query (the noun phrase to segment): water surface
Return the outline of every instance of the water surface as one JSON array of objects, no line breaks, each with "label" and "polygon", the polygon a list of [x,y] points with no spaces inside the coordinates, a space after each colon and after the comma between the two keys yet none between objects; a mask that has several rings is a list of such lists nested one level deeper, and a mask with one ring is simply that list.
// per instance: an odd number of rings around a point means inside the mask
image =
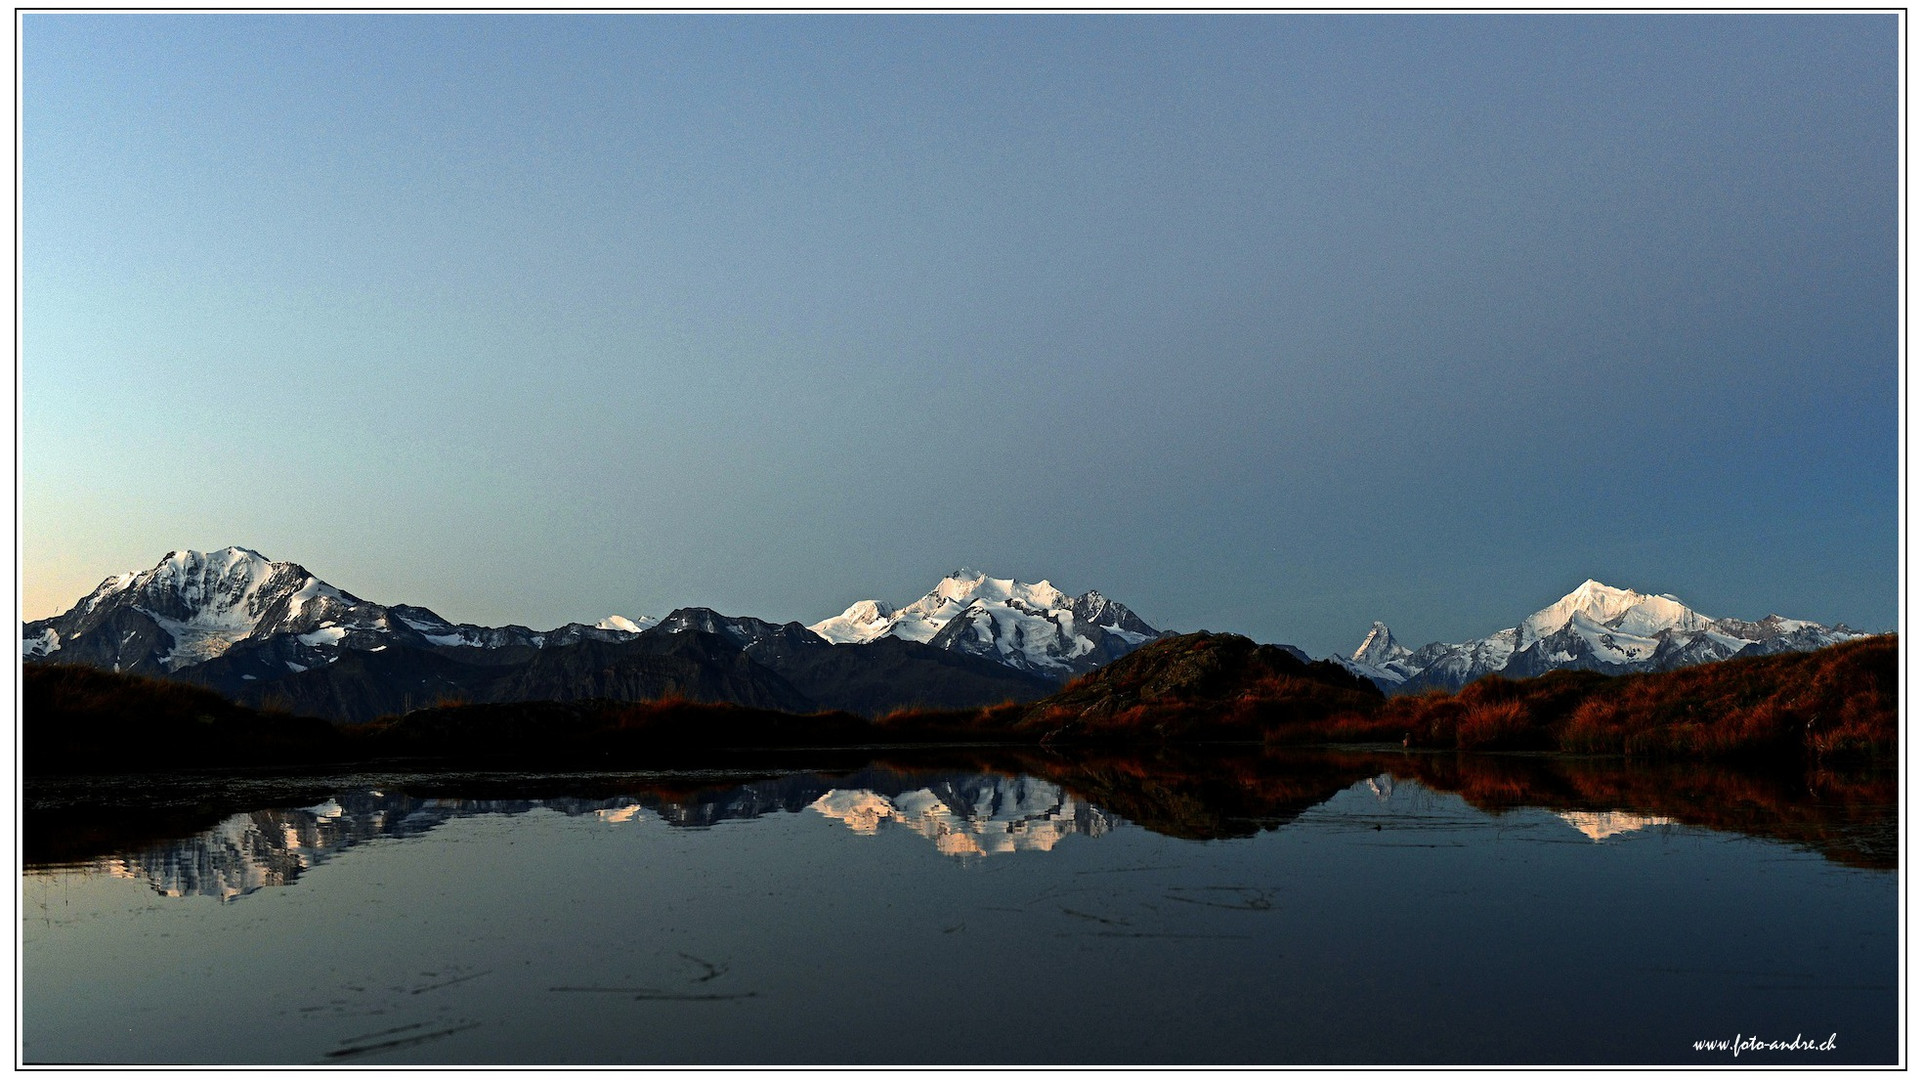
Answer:
[{"label": "water surface", "polygon": [[[685,773],[579,777],[374,775],[149,782],[158,797],[129,798],[129,785],[79,780],[30,788],[22,914],[22,1054],[28,1063],[1563,1063],[1834,1064],[1895,1061],[1898,1034],[1893,782],[1642,771],[1555,762],[1354,754],[1189,761],[1119,759],[725,774]],[[1836,1042],[1831,1051],[1696,1051],[1694,1042],[1738,1036]]]}]

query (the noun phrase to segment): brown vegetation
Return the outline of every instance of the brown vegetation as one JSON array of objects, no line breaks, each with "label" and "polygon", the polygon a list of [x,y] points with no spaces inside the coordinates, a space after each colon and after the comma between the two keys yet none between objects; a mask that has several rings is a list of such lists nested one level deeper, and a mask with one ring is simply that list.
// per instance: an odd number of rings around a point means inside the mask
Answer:
[{"label": "brown vegetation", "polygon": [[1399,731],[1414,746],[1466,749],[1536,749],[1640,757],[1803,757],[1831,759],[1893,755],[1897,744],[1897,640],[1887,635],[1845,643],[1813,652],[1737,659],[1661,673],[1611,677],[1585,672],[1558,672],[1520,681],[1487,676],[1454,695],[1435,693],[1391,699],[1379,712],[1373,727],[1386,733]]}]

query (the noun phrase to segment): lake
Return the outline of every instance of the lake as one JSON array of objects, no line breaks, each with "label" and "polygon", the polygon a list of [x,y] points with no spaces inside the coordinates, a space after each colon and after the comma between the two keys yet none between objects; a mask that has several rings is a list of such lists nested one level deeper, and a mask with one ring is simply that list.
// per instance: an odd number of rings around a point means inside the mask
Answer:
[{"label": "lake", "polygon": [[649,1064],[1474,1063],[1833,1065],[1898,1061],[1897,785],[1893,774],[1756,774],[1544,758],[1365,752],[1063,757],[980,751],[587,776],[422,773],[29,780],[23,822],[21,1052],[25,1063]]}]

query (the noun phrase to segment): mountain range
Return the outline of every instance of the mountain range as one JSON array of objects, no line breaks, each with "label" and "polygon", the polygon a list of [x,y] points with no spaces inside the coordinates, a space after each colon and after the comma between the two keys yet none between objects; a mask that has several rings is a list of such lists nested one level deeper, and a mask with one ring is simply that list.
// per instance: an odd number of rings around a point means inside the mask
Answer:
[{"label": "mountain range", "polygon": [[1691,609],[1675,596],[1611,587],[1591,578],[1550,606],[1531,614],[1516,625],[1457,645],[1434,642],[1412,651],[1398,642],[1384,622],[1375,622],[1352,654],[1330,658],[1389,692],[1412,692],[1431,689],[1455,690],[1489,673],[1521,678],[1556,670],[1588,670],[1611,674],[1663,671],[1736,657],[1810,650],[1869,635],[1841,624],[1830,626],[1773,615],[1755,621],[1707,617]]},{"label": "mountain range", "polygon": [[[65,613],[23,625],[22,657],[170,678],[206,686],[238,702],[355,723],[447,701],[646,700],[672,695],[794,712],[837,709],[870,716],[905,707],[960,709],[1038,698],[1167,634],[1096,590],[1071,597],[1045,580],[1031,584],[958,569],[910,604],[865,600],[808,627],[686,606],[659,618],[612,616],[546,630],[450,622],[425,607],[371,602],[321,580],[299,565],[231,546],[214,552],[172,551],[150,570],[111,575]],[[1466,642],[1407,649],[1378,621],[1353,653],[1329,658],[1389,693],[1458,688],[1487,673],[1521,678],[1553,670],[1660,671],[1739,656],[1810,650],[1863,635],[1860,631],[1771,615],[1755,622],[1699,615],[1674,596],[1645,594],[1590,581],[1512,627]]]},{"label": "mountain range", "polygon": [[658,619],[616,616],[545,630],[452,623],[424,607],[370,602],[320,580],[297,563],[273,561],[250,549],[231,547],[212,552],[173,551],[148,571],[110,576],[65,613],[23,625],[22,659],[76,664],[203,684],[239,702],[357,722],[449,700],[480,702],[598,698],[642,700],[674,695],[797,712],[831,708],[872,715],[901,707],[962,708],[1039,698],[1072,677],[1162,635],[1124,606],[1093,592],[1070,598],[1045,581],[1033,585],[964,570],[951,573],[923,598],[900,608],[869,600],[814,628],[688,607]]}]

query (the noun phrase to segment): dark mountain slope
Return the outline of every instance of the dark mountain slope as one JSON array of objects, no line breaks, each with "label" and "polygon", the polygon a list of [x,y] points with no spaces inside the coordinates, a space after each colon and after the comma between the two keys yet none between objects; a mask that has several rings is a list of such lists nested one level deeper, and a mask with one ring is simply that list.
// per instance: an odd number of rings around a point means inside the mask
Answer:
[{"label": "dark mountain slope", "polygon": [[641,635],[620,643],[584,639],[572,645],[537,650],[518,664],[485,663],[451,654],[461,650],[390,647],[375,651],[343,651],[333,663],[267,680],[246,680],[243,671],[260,657],[251,651],[187,669],[177,676],[222,691],[243,704],[275,707],[353,724],[449,702],[483,703],[596,699],[635,701],[674,697],[799,712],[813,711],[816,705],[779,675],[753,662],[724,638],[698,633]]},{"label": "dark mountain slope", "polygon": [[801,634],[767,638],[747,649],[748,655],[779,673],[821,707],[872,716],[903,708],[970,709],[1003,703],[1032,701],[1059,687],[1053,680],[1018,670],[988,659],[889,636],[862,644],[832,645],[804,629]]},{"label": "dark mountain slope", "polygon": [[505,677],[480,701],[560,701],[599,698],[629,702],[674,697],[703,702],[730,702],[755,708],[800,712],[814,711],[818,705],[777,673],[755,662],[727,637],[699,631],[664,633],[651,631],[625,643],[586,641],[565,647],[542,650],[526,663],[505,673]]},{"label": "dark mountain slope", "polygon": [[1238,635],[1201,632],[1156,640],[1069,685],[1060,692],[1032,704],[1017,725],[1024,730],[1047,732],[1045,739],[1258,739],[1279,725],[1319,719],[1343,713],[1374,712],[1383,700],[1375,684],[1330,661],[1305,662],[1284,647],[1261,645]]}]

